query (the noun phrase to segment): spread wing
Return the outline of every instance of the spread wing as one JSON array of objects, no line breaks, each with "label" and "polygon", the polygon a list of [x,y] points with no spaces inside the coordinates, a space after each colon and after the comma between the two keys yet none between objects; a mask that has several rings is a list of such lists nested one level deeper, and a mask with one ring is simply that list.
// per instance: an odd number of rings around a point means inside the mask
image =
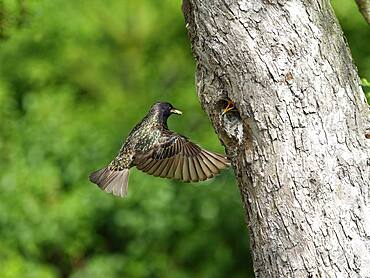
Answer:
[{"label": "spread wing", "polygon": [[134,164],[138,169],[151,175],[167,178],[185,181],[186,182],[196,182],[214,177],[216,175],[223,169],[229,166],[230,164],[229,160],[223,155],[211,152],[204,149],[188,140],[187,138],[173,132],[165,130],[160,140],[152,149],[145,153],[137,154],[134,159]]}]

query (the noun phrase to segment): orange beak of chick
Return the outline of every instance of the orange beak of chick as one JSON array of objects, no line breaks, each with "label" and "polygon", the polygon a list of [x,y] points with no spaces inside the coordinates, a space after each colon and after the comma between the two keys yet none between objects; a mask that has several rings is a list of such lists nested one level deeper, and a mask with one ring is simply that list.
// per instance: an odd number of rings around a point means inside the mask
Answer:
[{"label": "orange beak of chick", "polygon": [[229,101],[228,99],[226,108],[223,109],[222,115],[223,115],[229,111],[235,108],[234,104],[230,99]]}]

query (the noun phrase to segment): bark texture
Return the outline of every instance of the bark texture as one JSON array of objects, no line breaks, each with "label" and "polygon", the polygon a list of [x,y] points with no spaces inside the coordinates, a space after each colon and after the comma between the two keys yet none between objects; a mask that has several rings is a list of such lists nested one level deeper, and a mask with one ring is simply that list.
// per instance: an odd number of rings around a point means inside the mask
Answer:
[{"label": "bark texture", "polygon": [[[365,138],[365,129],[369,126],[368,109],[349,50],[329,2],[325,0],[212,0],[184,0],[183,10],[197,66],[196,81],[198,96],[228,154],[231,158],[240,189],[250,234],[255,273],[257,277],[370,277],[369,140]],[[221,115],[227,99],[233,100],[237,110]]]},{"label": "bark texture", "polygon": [[370,23],[370,0],[356,0],[356,2],[358,6],[360,11],[364,18],[367,22],[369,25]]}]

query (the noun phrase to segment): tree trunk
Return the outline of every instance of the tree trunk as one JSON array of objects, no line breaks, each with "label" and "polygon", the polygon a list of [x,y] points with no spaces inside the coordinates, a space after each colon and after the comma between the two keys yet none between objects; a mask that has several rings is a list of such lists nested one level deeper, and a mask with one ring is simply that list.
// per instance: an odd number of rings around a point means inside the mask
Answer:
[{"label": "tree trunk", "polygon": [[[365,129],[369,126],[368,109],[349,50],[329,2],[325,0],[315,0],[309,1],[289,0],[184,0],[183,9],[197,66],[196,81],[198,96],[228,154],[231,158],[240,189],[250,234],[255,273],[257,277],[370,277],[369,140],[365,138]],[[232,100],[237,109],[221,115],[227,99]]]},{"label": "tree trunk", "polygon": [[361,13],[368,24],[370,24],[370,0],[356,0],[356,2],[358,6]]}]

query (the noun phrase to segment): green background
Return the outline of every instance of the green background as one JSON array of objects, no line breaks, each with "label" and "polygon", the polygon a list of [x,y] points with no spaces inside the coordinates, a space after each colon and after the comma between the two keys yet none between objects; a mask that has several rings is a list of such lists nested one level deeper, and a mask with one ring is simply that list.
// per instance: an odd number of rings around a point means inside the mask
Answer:
[{"label": "green background", "polygon": [[[228,170],[213,180],[196,184],[186,184],[152,177],[132,169],[128,199],[118,199],[102,192],[87,180],[88,173],[107,164],[115,155],[128,132],[144,115],[152,103],[158,100],[169,101],[184,112],[183,117],[171,117],[169,126],[211,150],[221,152],[222,148],[205,114],[201,109],[195,93],[194,78],[195,67],[185,29],[179,1],[169,0],[153,1],[92,0],[68,1],[64,0],[0,1],[0,277],[253,277],[247,232],[242,205],[232,171]],[[353,0],[337,0],[333,3],[348,40],[361,77],[370,77],[370,37],[369,28],[357,10]]]}]

